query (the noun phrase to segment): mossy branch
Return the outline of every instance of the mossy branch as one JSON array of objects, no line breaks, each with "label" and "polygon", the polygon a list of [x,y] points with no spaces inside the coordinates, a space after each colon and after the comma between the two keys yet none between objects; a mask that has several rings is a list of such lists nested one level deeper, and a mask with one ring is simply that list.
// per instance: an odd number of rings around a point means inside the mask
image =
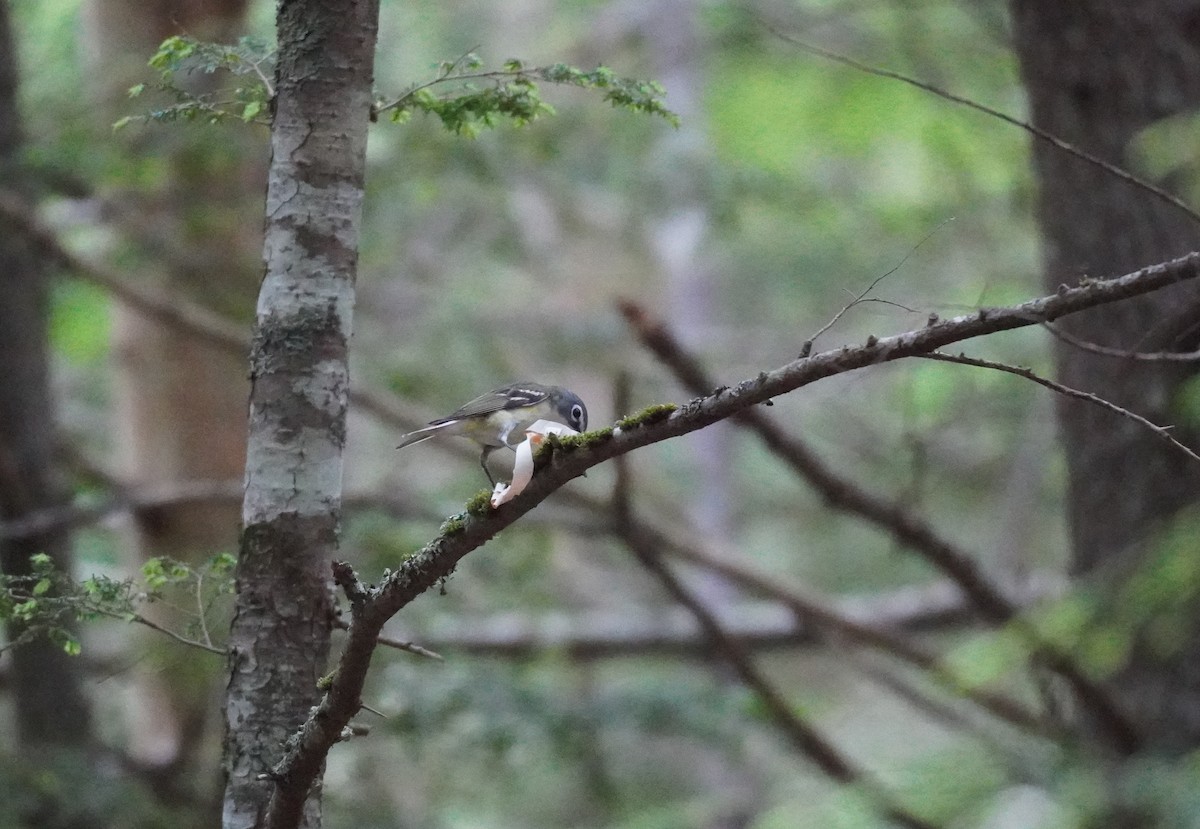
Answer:
[{"label": "mossy branch", "polygon": [[[954,342],[1053,321],[1061,317],[1200,277],[1200,252],[1191,255],[1110,280],[1095,280],[1077,287],[1062,286],[1056,294],[1008,307],[985,309],[949,320],[931,322],[923,328],[801,358],[730,387],[722,387],[679,408],[651,407],[594,443],[584,434],[578,444],[556,455],[515,499],[483,514],[461,513],[439,535],[386,575],[378,586],[362,590],[360,600],[353,604],[349,635],[333,680],[325,696],[291,741],[284,757],[265,777],[277,783],[275,798],[304,799],[324,766],[325,758],[344,727],[361,708],[361,694],[378,635],[386,622],[417,596],[446,579],[461,560],[531,510],[560,487],[600,463],[627,452],[701,429],[777,397],[828,377],[900,359],[928,354]],[[348,564],[334,562],[335,581],[344,586],[360,584]],[[1005,619],[1013,615],[1003,607]]]}]

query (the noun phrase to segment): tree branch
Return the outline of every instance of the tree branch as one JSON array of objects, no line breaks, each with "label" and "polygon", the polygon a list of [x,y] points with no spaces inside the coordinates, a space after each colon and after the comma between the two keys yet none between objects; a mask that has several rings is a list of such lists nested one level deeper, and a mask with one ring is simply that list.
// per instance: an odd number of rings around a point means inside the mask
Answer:
[{"label": "tree branch", "polygon": [[[1052,730],[1051,724],[1025,706],[1001,694],[967,686],[934,656],[910,641],[887,629],[898,626],[923,626],[945,616],[932,610],[940,606],[944,614],[950,608],[926,595],[919,605],[934,614],[923,617],[906,614],[896,615],[882,608],[869,609],[863,603],[831,607],[790,587],[781,586],[778,579],[755,572],[736,562],[736,557],[725,551],[710,551],[698,544],[683,544],[647,522],[640,522],[639,531],[652,540],[657,549],[723,575],[739,586],[776,601],[793,612],[797,618],[813,625],[821,634],[856,645],[876,649],[928,672],[932,679],[952,692],[966,697],[998,718],[1030,733],[1046,734]],[[944,583],[947,588],[953,585],[953,581]]]},{"label": "tree branch", "polygon": [[[241,480],[219,480],[197,479],[158,483],[144,486],[127,486],[108,478],[107,483],[115,492],[106,500],[95,504],[79,503],[35,511],[11,520],[0,520],[0,541],[25,538],[60,528],[71,529],[92,525],[118,514],[135,514],[184,504],[205,503],[241,503],[244,484]],[[374,492],[347,493],[343,499],[343,507],[348,511],[380,510],[395,518],[438,520],[440,516],[427,509],[422,509],[399,498],[384,496]]]},{"label": "tree branch", "polygon": [[[1139,741],[1129,721],[1107,694],[1075,665],[1069,656],[1045,643],[1034,629],[1020,620],[1013,602],[985,577],[971,556],[942,539],[934,529],[896,505],[890,504],[835,474],[802,442],[787,433],[762,411],[747,408],[730,418],[753,429],[770,449],[790,464],[822,493],[830,505],[857,515],[887,530],[956,582],[986,620],[994,624],[1013,624],[1042,662],[1053,667],[1072,686],[1081,702],[1103,723],[1114,746],[1123,753],[1132,752]],[[620,307],[643,342],[673,370],[684,385],[702,394],[713,385],[698,361],[677,342],[663,323],[656,321],[634,304],[625,301]],[[976,316],[984,320],[1001,309],[982,309]],[[944,325],[932,320],[926,330]],[[1074,290],[1062,286],[1058,296]]]},{"label": "tree branch", "polygon": [[1171,435],[1168,427],[1157,425],[1143,416],[1115,404],[1095,394],[1075,389],[1037,375],[1030,369],[979,358],[968,357],[962,354],[952,355],[939,352],[935,352],[920,356],[926,359],[991,369],[1015,375],[1029,380],[1070,398],[1082,400],[1134,421],[1177,449],[1193,460],[1200,461],[1200,455]]},{"label": "tree branch", "polygon": [[379,587],[367,591],[366,598],[354,605],[347,643],[326,695],[295,736],[274,774],[279,786],[289,788],[291,797],[307,793],[316,780],[326,755],[360,705],[359,698],[380,630],[402,607],[452,573],[458,562],[589,468],[626,452],[697,430],[826,377],[929,352],[958,341],[1050,321],[1072,313],[1146,293],[1200,276],[1200,254],[1194,253],[1182,258],[1152,266],[1115,279],[1093,281],[1075,288],[1063,286],[1058,293],[1009,307],[983,309],[970,315],[934,323],[922,329],[800,359],[677,408],[660,407],[621,422],[611,430],[598,430],[577,438],[554,442],[543,456],[544,465],[522,495],[492,511],[483,496],[473,499],[467,510],[447,521],[441,533],[387,576]]},{"label": "tree branch", "polygon": [[799,713],[757,667],[743,646],[727,634],[715,615],[679,581],[659,556],[653,540],[639,533],[629,501],[628,466],[624,455],[615,458],[617,477],[614,491],[613,512],[619,535],[638,562],[657,579],[668,594],[691,614],[709,642],[731,667],[741,681],[758,699],[776,726],[798,752],[834,781],[863,789],[889,819],[911,829],[932,829],[933,825],[914,815],[896,802],[894,797],[876,781],[856,766],[831,742]]},{"label": "tree branch", "polygon": [[767,28],[779,38],[808,53],[871,75],[901,82],[951,102],[977,111],[1023,130],[1038,140],[1046,143],[1148,193],[1185,214],[1194,222],[1200,224],[1200,213],[1177,196],[1041,128],[965,97],[895,71],[878,68],[796,38],[767,24]]},{"label": "tree branch", "polygon": [[[0,190],[0,217],[12,222],[36,248],[55,264],[82,279],[103,289],[149,318],[171,325],[244,358],[248,357],[251,343],[250,325],[235,322],[179,294],[145,285],[72,253],[62,244],[55,232],[37,219],[33,207],[9,191]],[[370,391],[353,388],[349,391],[351,405],[405,431],[425,426],[431,416],[395,398]]]},{"label": "tree branch", "polygon": [[1192,363],[1200,361],[1200,350],[1183,352],[1165,351],[1143,352],[1105,346],[1081,339],[1054,325],[1046,324],[1043,328],[1062,341],[1082,350],[1104,356],[1134,361],[1157,362],[1187,362]]},{"label": "tree branch", "polygon": [[[1011,604],[983,574],[972,556],[943,537],[932,527],[897,504],[871,493],[834,471],[803,441],[787,433],[774,419],[758,409],[747,408],[731,417],[733,421],[754,431],[766,446],[822,495],[827,506],[861,518],[887,532],[955,581],[978,609],[982,617],[994,623],[1007,621],[1013,614]],[[632,301],[620,301],[618,306],[641,342],[673,372],[678,380],[693,394],[706,394],[716,386],[697,359],[686,350],[665,325]]]}]

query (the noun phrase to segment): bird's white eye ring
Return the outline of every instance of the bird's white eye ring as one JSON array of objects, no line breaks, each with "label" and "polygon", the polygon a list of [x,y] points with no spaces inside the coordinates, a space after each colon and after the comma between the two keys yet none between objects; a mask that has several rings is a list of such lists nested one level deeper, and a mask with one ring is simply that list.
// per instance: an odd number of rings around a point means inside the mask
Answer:
[{"label": "bird's white eye ring", "polygon": [[583,408],[578,404],[574,404],[571,409],[571,419],[576,422],[581,422],[583,417]]}]

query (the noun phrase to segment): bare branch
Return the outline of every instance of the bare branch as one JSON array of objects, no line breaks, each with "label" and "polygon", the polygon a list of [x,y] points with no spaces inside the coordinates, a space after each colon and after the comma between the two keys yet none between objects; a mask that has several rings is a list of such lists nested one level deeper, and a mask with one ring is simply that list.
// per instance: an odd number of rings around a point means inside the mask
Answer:
[{"label": "bare branch", "polygon": [[[887,532],[958,583],[985,618],[993,622],[1003,622],[1011,618],[1013,610],[1009,602],[983,574],[976,562],[976,557],[952,543],[900,505],[868,491],[838,473],[821,459],[804,441],[790,434],[762,410],[747,408],[732,417],[733,421],[754,431],[765,445],[822,495],[828,506],[859,517]],[[658,357],[690,392],[704,395],[716,385],[695,357],[688,352],[663,323],[632,302],[624,301],[618,306],[642,343]]]},{"label": "bare branch", "polygon": [[911,596],[900,613],[885,600],[881,606],[874,601],[869,605],[847,602],[830,606],[792,586],[784,586],[779,579],[756,572],[738,561],[738,557],[729,550],[709,550],[700,542],[683,543],[646,522],[641,522],[638,528],[658,549],[689,562],[721,574],[739,586],[776,601],[793,612],[798,619],[811,624],[827,637],[878,650],[927,671],[934,680],[952,692],[966,697],[998,718],[1031,733],[1045,734],[1051,730],[1051,724],[1016,701],[985,689],[968,687],[932,654],[889,629],[897,627],[924,627],[954,619],[954,606],[937,598],[937,584],[921,590],[915,603]]},{"label": "bare branch", "polygon": [[[438,653],[423,647],[411,641],[404,641],[380,635],[376,639],[378,644],[389,648],[444,662],[444,658]],[[345,631],[349,630],[350,624],[341,618],[336,618],[334,622],[334,628]]]},{"label": "bare branch", "polygon": [[1037,375],[1029,369],[979,358],[974,358],[963,355],[952,355],[939,352],[934,352],[920,356],[926,359],[960,364],[996,370],[1022,377],[1065,396],[1085,401],[1132,420],[1152,432],[1161,439],[1172,445],[1193,460],[1200,461],[1200,455],[1170,434],[1170,427],[1159,426],[1141,415],[1130,411],[1094,394],[1075,389]]},{"label": "bare branch", "polygon": [[1104,356],[1135,361],[1160,362],[1195,362],[1200,361],[1200,350],[1185,352],[1162,351],[1148,352],[1141,352],[1104,346],[1081,339],[1069,333],[1058,326],[1047,324],[1042,326],[1055,337],[1073,346],[1089,352]]},{"label": "bare branch", "polygon": [[[884,280],[898,271],[919,248],[923,245],[944,226],[954,220],[953,217],[944,220],[931,230],[915,245],[892,267],[875,279],[838,312],[803,344],[802,356],[807,356],[816,340],[840,320],[851,308],[866,301],[868,294]],[[900,304],[880,299],[873,299],[869,301],[890,304],[908,311],[914,311]]]},{"label": "bare branch", "polygon": [[204,480],[191,480],[156,484],[144,487],[128,488],[117,485],[117,491],[110,499],[98,504],[67,505],[29,513],[16,520],[0,521],[0,540],[24,538],[57,528],[76,528],[99,522],[117,513],[154,509],[186,503],[238,500],[242,495],[242,483],[238,481]]},{"label": "bare branch", "polygon": [[[208,642],[191,639],[183,636],[167,628],[140,614],[135,614],[130,621],[140,624],[166,636],[181,644],[223,656],[227,655],[227,649],[217,647]],[[118,614],[112,614],[98,609],[97,612],[115,619],[123,619],[128,618]]]},{"label": "bare branch", "polygon": [[[929,352],[957,341],[1041,323],[1200,277],[1200,254],[1195,253],[1114,279],[1096,281],[1011,307],[984,309],[974,314],[934,323],[917,330],[800,359],[680,407],[656,407],[613,428],[554,442],[538,474],[520,496],[496,509],[489,509],[487,497],[473,498],[466,511],[446,522],[440,535],[410,557],[359,602],[354,602],[346,645],[327,693],[291,742],[273,777],[293,795],[306,793],[315,782],[329,750],[360,705],[360,696],[380,630],[402,607],[452,573],[458,562],[589,468],[623,453],[697,430],[826,377]],[[1138,738],[1115,712],[1106,721],[1120,750],[1127,753],[1136,749]],[[1099,706],[1105,701],[1102,695],[1090,695],[1086,700]],[[1082,676],[1074,686],[1092,691]]]},{"label": "bare branch", "polygon": [[899,81],[956,104],[962,105],[1022,129],[1037,139],[1103,170],[1107,173],[1148,193],[1179,210],[1200,225],[1200,213],[1176,196],[1156,185],[1138,177],[1126,170],[1078,147],[1039,127],[972,100],[895,71],[874,67],[849,57],[803,41],[768,24],[767,28],[779,38],[808,53],[874,76]]},{"label": "bare branch", "polygon": [[[659,554],[713,573],[762,599],[738,601],[712,610],[728,634],[752,650],[795,649],[836,639],[852,646],[874,649],[926,670],[935,659],[899,633],[959,630],[978,621],[959,589],[949,580],[862,596],[817,598],[775,575],[756,571],[740,561],[735,551],[697,549],[681,553],[681,541],[667,541],[651,520],[634,519],[637,531],[652,539]],[[554,610],[532,613],[515,611],[471,617],[438,620],[417,628],[401,630],[403,639],[420,639],[433,648],[475,655],[524,659],[545,653],[559,653],[573,660],[584,661],[634,655],[667,654],[683,657],[704,657],[709,650],[690,616],[681,609],[622,607],[602,610]],[[1061,593],[1061,586],[1046,577],[1020,595],[1020,607]],[[727,568],[712,556],[727,554],[734,557]]]},{"label": "bare branch", "polygon": [[[983,575],[973,557],[942,539],[934,530],[898,506],[884,502],[834,473],[804,443],[790,435],[759,410],[747,408],[731,416],[734,421],[747,425],[759,434],[767,446],[788,462],[823,494],[830,505],[858,515],[888,530],[956,582],[986,619],[995,624],[1013,624],[1036,655],[1066,678],[1080,699],[1108,729],[1109,736],[1122,752],[1131,752],[1139,741],[1129,721],[1104,691],[1075,665],[1070,657],[1044,642],[1038,632],[1018,618],[1013,602]],[[624,302],[621,309],[644,343],[672,369],[683,384],[701,393],[712,386],[699,362],[682,348],[662,322],[653,320],[635,304]],[[986,321],[1000,309],[981,309],[976,317]],[[930,319],[930,327],[945,325]],[[866,348],[879,344],[873,337]]]},{"label": "bare branch", "polygon": [[656,578],[668,594],[691,614],[715,649],[732,668],[744,685],[756,696],[779,730],[800,753],[832,779],[845,785],[854,785],[867,792],[883,812],[898,825],[915,828],[934,826],[901,807],[886,789],[846,758],[835,745],[802,716],[758,668],[743,646],[727,634],[713,613],[679,581],[659,556],[656,547],[651,540],[637,532],[630,503],[628,466],[625,455],[614,458],[617,475],[614,489],[613,512],[618,534],[641,565]]},{"label": "bare branch", "polygon": [[[114,516],[201,502],[241,502],[244,483],[240,480],[185,480],[140,486],[127,486],[110,477],[105,482],[115,491],[108,499],[96,504],[79,503],[39,510],[11,520],[0,520],[0,541],[30,537],[59,528],[74,529],[95,524]],[[378,510],[399,518],[421,518],[440,521],[441,516],[401,499],[373,492],[347,493],[343,500],[343,506],[347,511]]]}]

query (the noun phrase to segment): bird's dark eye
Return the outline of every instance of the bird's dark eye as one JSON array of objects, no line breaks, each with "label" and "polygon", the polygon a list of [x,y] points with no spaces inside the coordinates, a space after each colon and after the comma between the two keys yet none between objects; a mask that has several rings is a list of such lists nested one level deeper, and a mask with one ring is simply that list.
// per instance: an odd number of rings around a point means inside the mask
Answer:
[{"label": "bird's dark eye", "polygon": [[575,422],[582,422],[583,417],[584,415],[582,406],[578,404],[574,404],[571,409],[571,419]]}]

